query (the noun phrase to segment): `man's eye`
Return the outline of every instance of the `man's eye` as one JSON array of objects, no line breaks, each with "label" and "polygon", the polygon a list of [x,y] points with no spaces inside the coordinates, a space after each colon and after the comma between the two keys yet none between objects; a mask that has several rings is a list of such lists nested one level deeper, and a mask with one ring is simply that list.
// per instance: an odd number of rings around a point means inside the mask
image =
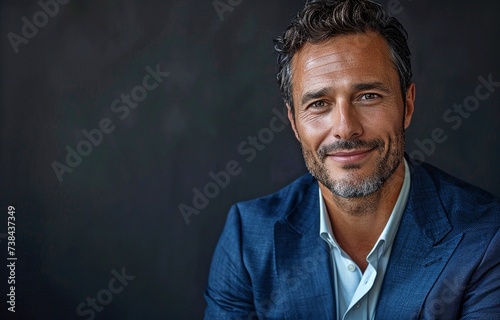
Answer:
[{"label": "man's eye", "polygon": [[361,96],[361,100],[372,100],[380,97],[380,95],[373,93],[366,93]]},{"label": "man's eye", "polygon": [[326,106],[326,103],[323,101],[317,101],[313,103],[309,106],[312,108],[319,109],[317,108],[322,108]]}]

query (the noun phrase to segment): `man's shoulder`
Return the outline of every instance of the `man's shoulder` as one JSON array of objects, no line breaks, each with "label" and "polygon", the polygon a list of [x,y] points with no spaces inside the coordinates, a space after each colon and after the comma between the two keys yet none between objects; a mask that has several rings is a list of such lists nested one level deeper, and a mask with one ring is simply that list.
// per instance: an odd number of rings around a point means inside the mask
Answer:
[{"label": "man's shoulder", "polygon": [[[482,222],[491,223],[496,226],[500,225],[500,199],[488,192],[480,188],[451,175],[440,169],[427,163],[420,163],[416,165],[413,161],[412,168],[412,192],[418,194],[422,201],[432,199],[438,204],[437,200],[445,211],[452,224],[464,225],[471,225]],[[430,180],[432,186],[428,185]]]},{"label": "man's shoulder", "polygon": [[[317,182],[311,175],[307,174],[299,178],[276,192],[269,195],[251,200],[239,202],[234,205],[230,209],[223,234],[221,243],[227,243],[232,242],[236,239],[244,239],[244,248],[245,252],[254,258],[258,256],[262,261],[266,261],[267,254],[270,254],[273,242],[273,236],[276,223],[286,220],[294,210],[314,210],[314,205],[319,205],[318,195],[319,191]],[[298,215],[304,218],[304,215]]]},{"label": "man's shoulder", "polygon": [[304,205],[304,201],[310,202],[312,197],[318,196],[318,187],[317,180],[309,174],[305,174],[279,190],[271,194],[251,200],[243,201],[236,203],[239,212],[247,218],[266,219],[278,220],[284,218],[290,212],[300,205]]}]

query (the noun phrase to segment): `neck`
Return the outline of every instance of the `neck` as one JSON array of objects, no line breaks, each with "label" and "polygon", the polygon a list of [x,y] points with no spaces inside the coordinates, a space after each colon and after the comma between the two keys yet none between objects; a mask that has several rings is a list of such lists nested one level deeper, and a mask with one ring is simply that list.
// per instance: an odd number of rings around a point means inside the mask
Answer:
[{"label": "neck", "polygon": [[337,242],[342,248],[358,265],[363,270],[367,267],[366,257],[373,247],[387,223],[399,195],[404,180],[405,166],[403,160],[394,173],[377,192],[365,197],[351,198],[343,198],[335,195],[320,183],[321,190],[332,226],[333,233]]}]

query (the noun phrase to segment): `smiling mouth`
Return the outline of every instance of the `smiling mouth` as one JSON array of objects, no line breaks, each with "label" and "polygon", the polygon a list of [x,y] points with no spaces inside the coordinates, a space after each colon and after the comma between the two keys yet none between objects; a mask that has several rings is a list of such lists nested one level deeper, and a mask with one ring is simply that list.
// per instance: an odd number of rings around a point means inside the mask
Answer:
[{"label": "smiling mouth", "polygon": [[337,162],[343,163],[347,163],[358,162],[364,159],[370,155],[370,153],[376,148],[369,148],[371,149],[355,150],[345,151],[341,151],[329,154],[326,156]]}]

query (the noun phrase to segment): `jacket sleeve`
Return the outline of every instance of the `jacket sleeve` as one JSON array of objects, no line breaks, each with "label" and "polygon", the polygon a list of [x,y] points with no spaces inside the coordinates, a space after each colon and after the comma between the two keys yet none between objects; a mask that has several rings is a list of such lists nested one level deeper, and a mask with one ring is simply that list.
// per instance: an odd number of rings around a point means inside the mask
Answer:
[{"label": "jacket sleeve", "polygon": [[225,226],[214,253],[210,270],[208,282],[208,286],[205,292],[205,297],[207,304],[205,312],[205,319],[246,319],[253,319],[255,314],[255,308],[253,302],[253,296],[250,276],[245,268],[243,256],[243,239],[240,213],[236,204],[230,210]]},{"label": "jacket sleeve", "polygon": [[462,315],[462,319],[499,319],[500,315],[500,230],[497,230],[490,243],[483,258],[475,271],[470,282],[467,287],[465,294]]}]

